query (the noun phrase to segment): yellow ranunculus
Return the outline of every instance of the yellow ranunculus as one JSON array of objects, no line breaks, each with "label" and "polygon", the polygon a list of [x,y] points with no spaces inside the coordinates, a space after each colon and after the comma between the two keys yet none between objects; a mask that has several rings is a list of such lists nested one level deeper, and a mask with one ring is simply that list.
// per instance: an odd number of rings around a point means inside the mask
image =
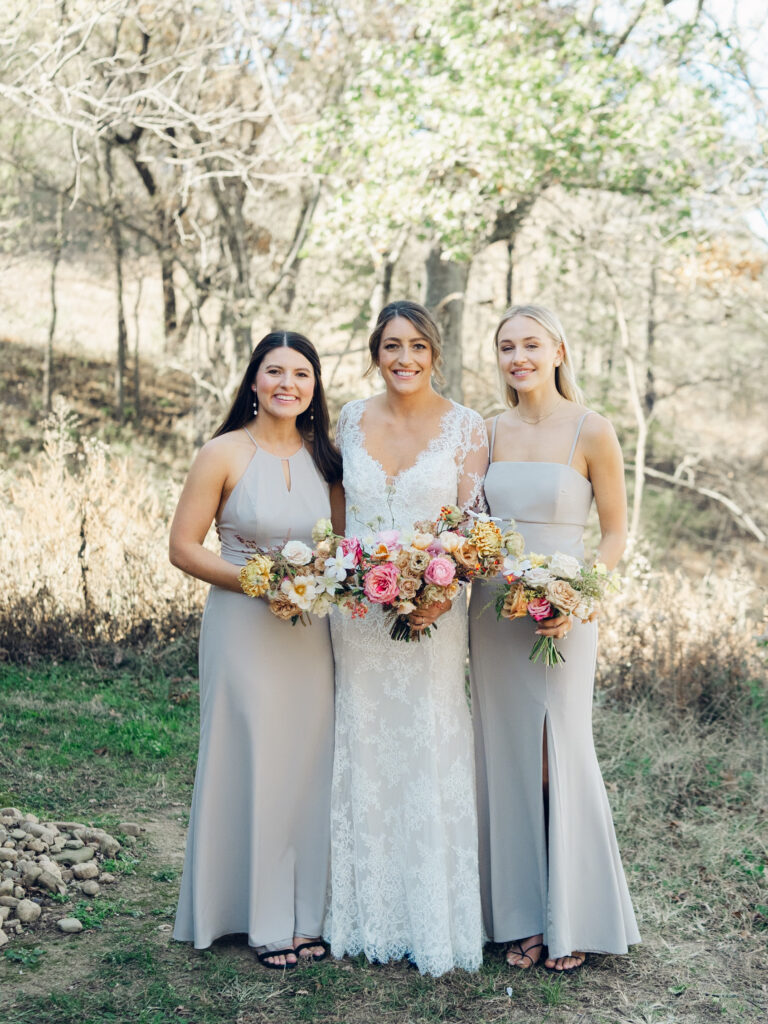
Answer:
[{"label": "yellow ranunculus", "polygon": [[241,569],[239,573],[241,588],[246,595],[254,597],[261,597],[268,591],[270,582],[270,573],[274,564],[268,556],[261,554],[254,554]]}]

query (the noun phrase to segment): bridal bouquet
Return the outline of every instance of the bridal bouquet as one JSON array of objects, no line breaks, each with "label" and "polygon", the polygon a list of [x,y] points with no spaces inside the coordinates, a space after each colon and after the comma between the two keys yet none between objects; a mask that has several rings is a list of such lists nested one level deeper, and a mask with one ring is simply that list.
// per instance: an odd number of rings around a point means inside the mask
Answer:
[{"label": "bridal bouquet", "polygon": [[411,531],[381,530],[358,541],[358,596],[372,605],[379,604],[391,618],[390,636],[396,640],[420,640],[422,635],[430,636],[434,625],[421,631],[413,630],[408,619],[412,612],[455,599],[462,583],[475,578],[497,575],[502,563],[504,538],[498,527],[486,516],[466,517],[456,506],[444,506],[435,520],[417,522]]},{"label": "bridal bouquet", "polygon": [[[502,567],[502,574],[506,580],[496,600],[497,617],[513,619],[530,615],[536,622],[560,615],[571,615],[583,622],[588,621],[596,609],[597,603],[605,594],[618,589],[618,574],[608,571],[602,562],[589,566],[572,556],[559,552],[546,556],[530,554],[525,557],[506,557]],[[555,645],[553,637],[540,636],[535,641],[529,658],[534,662],[542,658],[545,664],[550,667],[564,662],[565,658]]]},{"label": "bridal bouquet", "polygon": [[256,550],[240,571],[241,589],[249,596],[266,598],[271,612],[281,619],[307,624],[306,613],[325,618],[333,605],[343,600],[348,603],[348,611],[357,616],[366,614],[367,609],[362,602],[350,596],[349,579],[354,576],[357,566],[353,544],[335,535],[329,520],[321,518],[312,529],[313,549],[300,540],[290,540],[280,547]]}]

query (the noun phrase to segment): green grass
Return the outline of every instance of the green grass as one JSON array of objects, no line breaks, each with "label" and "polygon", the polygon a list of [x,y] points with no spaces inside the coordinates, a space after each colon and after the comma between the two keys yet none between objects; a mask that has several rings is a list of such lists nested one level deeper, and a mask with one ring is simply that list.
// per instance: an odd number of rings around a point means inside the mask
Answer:
[{"label": "green grass", "polygon": [[[112,801],[132,795],[136,808],[151,805],[158,790],[173,799],[187,799],[193,775],[197,745],[197,710],[194,700],[176,700],[178,676],[170,676],[162,665],[144,666],[132,659],[111,670],[97,665],[48,665],[43,667],[3,666],[0,672],[0,734],[3,744],[0,801],[45,815],[94,817]],[[107,827],[110,819],[101,817],[97,823]]]},{"label": "green grass", "polygon": [[184,664],[127,656],[118,668],[92,663],[0,668],[0,800],[46,816],[86,819],[119,834],[119,822],[129,818],[151,826],[132,848],[127,846],[104,865],[117,879],[92,900],[73,894],[48,900],[54,917],[77,916],[85,925],[81,934],[63,937],[45,917],[7,945],[0,958],[3,1024],[292,1024],[309,1020],[332,1024],[475,1024],[553,1022],[564,1024],[696,1024],[718,1020],[755,1024],[768,1012],[763,979],[768,908],[765,896],[766,706],[756,699],[752,715],[737,723],[705,725],[695,717],[640,703],[626,708],[600,706],[595,715],[597,746],[644,940],[628,957],[592,957],[584,971],[568,977],[506,969],[499,949],[491,946],[481,971],[426,979],[405,964],[369,965],[364,957],[304,965],[289,973],[269,972],[260,967],[241,936],[219,941],[210,951],[196,951],[170,938],[180,877],[180,858],[197,748],[196,692],[192,673]]}]

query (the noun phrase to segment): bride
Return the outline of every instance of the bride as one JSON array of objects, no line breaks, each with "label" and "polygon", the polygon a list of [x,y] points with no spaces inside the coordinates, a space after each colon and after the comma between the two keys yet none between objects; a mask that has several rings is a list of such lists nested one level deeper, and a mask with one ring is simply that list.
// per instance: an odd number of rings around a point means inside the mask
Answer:
[{"label": "bride", "polygon": [[[476,970],[482,959],[483,930],[478,891],[477,833],[471,721],[465,693],[466,605],[462,594],[454,603],[411,614],[412,628],[422,630],[441,617],[431,637],[408,643],[392,640],[380,608],[371,609],[363,621],[333,617],[332,629],[336,666],[336,721],[331,823],[332,856],[330,904],[325,931],[334,957],[364,952],[370,961],[383,962],[407,957],[424,973],[439,975],[455,966]],[[371,367],[378,367],[386,390],[368,400],[353,401],[343,408],[338,426],[346,499],[346,536],[361,535],[379,529],[410,529],[415,521],[435,518],[445,503],[470,508],[479,501],[488,458],[486,432],[480,415],[437,394],[431,378],[439,373],[441,341],[438,327],[425,308],[401,300],[383,308],[370,339]]]}]

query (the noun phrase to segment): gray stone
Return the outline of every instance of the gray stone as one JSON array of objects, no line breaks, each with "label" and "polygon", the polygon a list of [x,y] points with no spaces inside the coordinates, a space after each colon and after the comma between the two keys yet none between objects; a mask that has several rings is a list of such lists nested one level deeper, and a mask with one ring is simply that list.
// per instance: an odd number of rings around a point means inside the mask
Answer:
[{"label": "gray stone", "polygon": [[21,819],[21,811],[14,807],[5,807],[0,809],[0,816],[8,816],[18,820]]},{"label": "gray stone", "polygon": [[50,871],[43,870],[35,882],[38,886],[43,887],[53,892],[58,892],[62,894],[66,893],[66,886],[61,879],[54,876]]},{"label": "gray stone", "polygon": [[0,906],[4,906],[9,907],[13,909],[18,905],[19,900],[15,897],[11,895],[5,895],[0,896]]},{"label": "gray stone", "polygon": [[120,843],[113,837],[103,830],[99,829],[86,828],[75,831],[75,837],[80,839],[87,843],[95,842],[105,857],[114,857],[121,848]]},{"label": "gray stone", "polygon": [[9,940],[5,932],[0,928],[0,948],[4,946]]},{"label": "gray stone", "polygon": [[22,827],[24,823],[39,824],[40,818],[32,813],[29,812],[21,815]]},{"label": "gray stone", "polygon": [[9,878],[0,882],[0,897],[7,895],[12,894],[14,887],[14,883],[13,879]]},{"label": "gray stone", "polygon": [[92,859],[95,855],[95,849],[90,846],[85,846],[80,840],[80,847],[76,849],[69,848],[59,853],[53,855],[51,859],[58,864],[72,865],[84,863]]},{"label": "gray stone", "polygon": [[22,876],[23,880],[26,885],[33,885],[42,873],[42,869],[36,864],[33,864],[24,870]]},{"label": "gray stone", "polygon": [[19,856],[17,849],[0,848],[0,863],[16,862]]},{"label": "gray stone", "polygon": [[6,906],[0,906],[0,926],[6,918],[11,916],[12,912],[11,908]]},{"label": "gray stone", "polygon": [[27,839],[26,848],[37,853],[45,853],[49,846],[41,839],[37,838]]},{"label": "gray stone", "polygon": [[103,872],[100,877],[100,882],[103,884],[114,884],[116,881],[116,876],[109,872]]},{"label": "gray stone", "polygon": [[75,865],[72,870],[75,878],[81,880],[97,878],[99,874],[99,870],[98,866],[95,862],[91,861],[84,864]]},{"label": "gray stone", "polygon": [[73,873],[71,869],[67,868],[62,870],[61,875],[63,883],[69,883],[73,878]]},{"label": "gray stone", "polygon": [[17,899],[22,900],[25,898],[26,894],[25,889],[19,885],[15,885],[13,894]]},{"label": "gray stone", "polygon": [[37,920],[41,914],[41,909],[40,905],[28,899],[22,899],[16,908],[16,915],[19,920],[24,923],[28,923]]},{"label": "gray stone", "polygon": [[132,848],[136,846],[138,840],[135,836],[131,835],[126,835],[124,842],[127,847]]},{"label": "gray stone", "polygon": [[51,824],[61,831],[71,833],[73,833],[77,830],[83,830],[87,828],[86,824],[79,822],[64,822],[58,821]]},{"label": "gray stone", "polygon": [[77,850],[83,848],[85,844],[79,839],[68,839],[64,844],[65,849],[72,850]]},{"label": "gray stone", "polygon": [[140,836],[143,831],[145,831],[144,827],[139,824],[131,822],[123,822],[118,825],[118,829],[127,836],[132,836],[136,837]]},{"label": "gray stone", "polygon": [[82,922],[74,918],[63,918],[58,921],[57,925],[60,930],[65,933],[72,934],[77,933],[83,930],[83,926]]},{"label": "gray stone", "polygon": [[89,896],[96,896],[100,891],[100,887],[98,883],[95,879],[89,879],[82,882],[80,888],[83,894]]}]

